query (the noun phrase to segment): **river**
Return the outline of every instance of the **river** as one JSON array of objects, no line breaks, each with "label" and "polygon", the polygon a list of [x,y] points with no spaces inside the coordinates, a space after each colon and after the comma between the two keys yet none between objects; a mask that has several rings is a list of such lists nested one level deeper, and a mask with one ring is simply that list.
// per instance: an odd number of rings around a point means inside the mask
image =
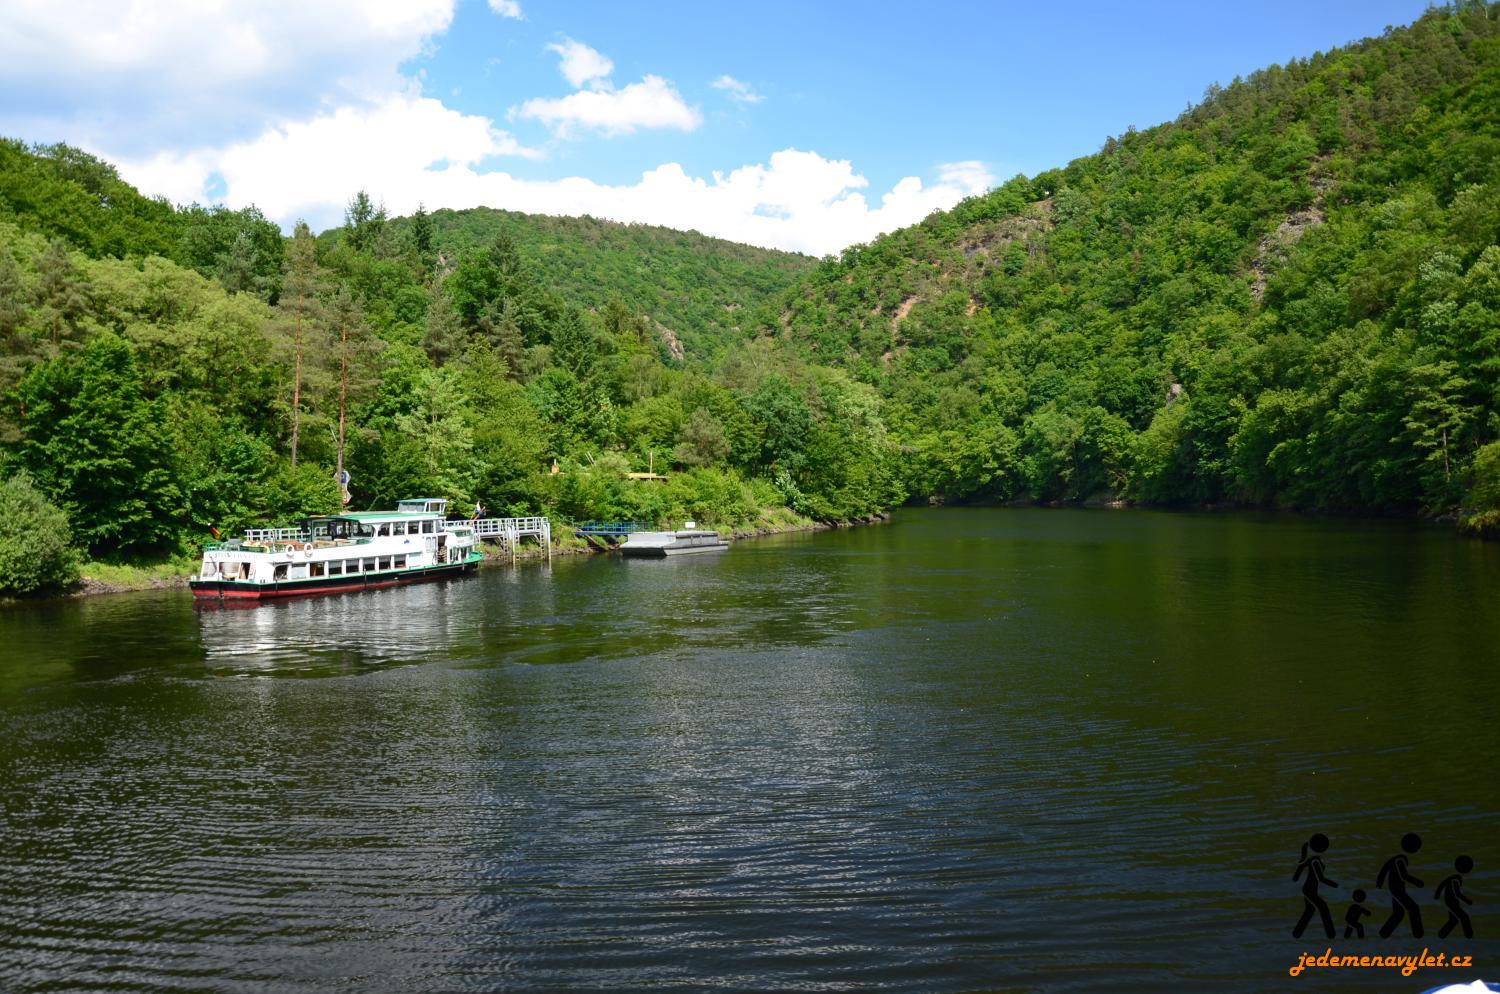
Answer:
[{"label": "river", "polygon": [[[0,608],[0,870],[0,991],[711,990],[929,991],[1406,990],[1500,974],[1500,548],[1410,523],[1126,511],[934,509],[901,511],[885,526],[739,542],[726,554],[653,562],[598,556],[492,569],[456,581],[238,610],[196,608],[185,590],[109,596]],[[1375,872],[1413,830],[1424,840],[1410,863],[1430,934],[1374,937],[1391,906]],[[1304,905],[1292,873],[1312,832],[1332,839],[1323,858],[1339,940],[1289,934]],[[1288,968],[1332,945],[1336,952],[1472,954],[1475,970],[1309,969],[1293,982]],[[1435,937],[1446,915],[1430,892],[1467,853],[1476,939]],[[1353,888],[1368,890],[1367,939],[1341,939]]]}]

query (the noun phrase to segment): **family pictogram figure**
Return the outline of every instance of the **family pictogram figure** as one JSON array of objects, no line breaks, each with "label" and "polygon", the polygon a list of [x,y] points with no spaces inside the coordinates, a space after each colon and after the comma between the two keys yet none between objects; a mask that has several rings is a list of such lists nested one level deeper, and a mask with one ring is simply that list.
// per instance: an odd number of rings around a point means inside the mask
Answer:
[{"label": "family pictogram figure", "polygon": [[1355,889],[1352,894],[1353,902],[1346,913],[1345,922],[1344,938],[1348,939],[1353,936],[1364,938],[1365,932],[1362,919],[1373,914],[1363,904],[1367,895],[1363,889]]},{"label": "family pictogram figure", "polygon": [[[1423,881],[1412,874],[1409,861],[1422,848],[1422,839],[1417,833],[1409,832],[1400,839],[1401,851],[1384,861],[1374,885],[1389,892],[1392,904],[1391,912],[1379,931],[1380,938],[1389,938],[1405,920],[1413,937],[1421,938],[1424,934],[1420,907],[1409,888],[1423,888]],[[1301,846],[1301,856],[1291,880],[1301,882],[1303,911],[1292,933],[1294,938],[1301,938],[1316,913],[1328,938],[1335,937],[1334,927],[1328,904],[1320,894],[1321,886],[1337,888],[1339,884],[1327,877],[1324,856],[1330,845],[1327,835],[1315,833]],[[1448,918],[1437,934],[1445,939],[1456,929],[1461,929],[1465,938],[1473,938],[1473,922],[1465,906],[1474,902],[1463,888],[1465,876],[1474,870],[1474,860],[1468,855],[1460,855],[1453,861],[1454,871],[1439,883],[1432,895],[1447,909]],[[1366,905],[1367,891],[1356,888],[1344,917],[1344,939],[1365,937],[1364,919],[1373,915]]]},{"label": "family pictogram figure", "polygon": [[1392,900],[1392,913],[1380,930],[1381,938],[1388,938],[1408,915],[1412,937],[1419,938],[1424,934],[1419,907],[1407,891],[1407,884],[1421,888],[1424,882],[1408,873],[1408,857],[1418,852],[1422,844],[1420,836],[1415,833],[1407,833],[1401,840],[1402,852],[1392,856],[1384,863],[1376,880],[1376,886],[1387,890]]},{"label": "family pictogram figure", "polygon": [[1304,909],[1292,933],[1294,938],[1301,937],[1315,912],[1320,916],[1326,936],[1331,939],[1336,935],[1328,903],[1319,895],[1319,884],[1337,888],[1338,884],[1324,876],[1324,865],[1321,857],[1329,847],[1328,837],[1321,833],[1315,833],[1302,846],[1301,857],[1292,878],[1294,882],[1301,878]]},{"label": "family pictogram figure", "polygon": [[1472,858],[1467,855],[1461,855],[1455,860],[1454,867],[1457,872],[1446,877],[1439,885],[1433,896],[1443,902],[1449,913],[1449,917],[1439,931],[1439,937],[1446,938],[1456,925],[1461,925],[1464,937],[1473,938],[1472,920],[1462,906],[1464,904],[1472,905],[1472,900],[1462,891],[1463,875],[1472,871],[1474,866]]}]

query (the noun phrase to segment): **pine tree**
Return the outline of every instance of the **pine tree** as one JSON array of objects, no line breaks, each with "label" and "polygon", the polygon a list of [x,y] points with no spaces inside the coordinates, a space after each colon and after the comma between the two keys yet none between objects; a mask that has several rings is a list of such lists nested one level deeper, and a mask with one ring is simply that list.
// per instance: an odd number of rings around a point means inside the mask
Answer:
[{"label": "pine tree", "polygon": [[286,252],[282,294],[278,306],[283,321],[290,328],[292,357],[290,459],[293,475],[297,467],[303,409],[304,355],[310,336],[321,331],[323,308],[318,295],[321,282],[314,239],[305,222],[299,222]]},{"label": "pine tree", "polygon": [[39,279],[33,289],[33,299],[49,331],[54,352],[59,347],[64,327],[76,333],[78,319],[86,310],[88,284],[77,274],[65,243],[60,239],[53,239],[46,250],[35,260]]}]

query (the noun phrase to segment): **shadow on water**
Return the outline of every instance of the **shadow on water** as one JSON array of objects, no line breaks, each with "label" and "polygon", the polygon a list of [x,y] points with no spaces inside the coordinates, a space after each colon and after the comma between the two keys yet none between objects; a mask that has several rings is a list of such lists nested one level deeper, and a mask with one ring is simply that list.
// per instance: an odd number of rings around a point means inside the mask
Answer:
[{"label": "shadow on water", "polygon": [[[1422,940],[1493,964],[1499,791],[1488,772],[1500,757],[1500,549],[1403,524],[1232,516],[1003,509],[903,512],[891,526],[739,543],[724,555],[641,562],[602,557],[488,570],[465,580],[240,610],[196,610],[181,591],[30,606],[0,612],[0,783],[6,797],[0,859],[0,989],[216,990],[641,988],[1130,991],[1275,988],[1304,947],[1288,934],[1304,905],[1291,875],[1301,842],[1324,831],[1335,913],[1358,886],[1384,920],[1373,874],[1405,831],[1421,831],[1434,884],[1459,851],[1474,855],[1475,940]],[[1323,971],[1294,981],[1308,990],[1393,987],[1385,973]]]}]

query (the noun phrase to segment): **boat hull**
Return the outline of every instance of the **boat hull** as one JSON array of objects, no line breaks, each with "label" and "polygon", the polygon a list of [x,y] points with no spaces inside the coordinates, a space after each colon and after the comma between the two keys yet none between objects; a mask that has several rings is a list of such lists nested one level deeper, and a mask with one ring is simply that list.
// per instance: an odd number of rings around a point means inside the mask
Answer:
[{"label": "boat hull", "polygon": [[729,548],[729,544],[713,532],[682,532],[678,533],[638,533],[632,536],[619,548],[622,555],[635,558],[659,558],[693,554],[723,552]]},{"label": "boat hull", "polygon": [[719,546],[671,550],[631,551],[622,553],[628,558],[665,558],[685,555],[708,554],[726,551],[729,547],[727,543]]},{"label": "boat hull", "polygon": [[266,583],[214,580],[191,580],[189,584],[196,599],[218,601],[262,601],[380,589],[458,576],[474,571],[479,563],[477,557],[468,561],[387,573],[324,577]]}]

